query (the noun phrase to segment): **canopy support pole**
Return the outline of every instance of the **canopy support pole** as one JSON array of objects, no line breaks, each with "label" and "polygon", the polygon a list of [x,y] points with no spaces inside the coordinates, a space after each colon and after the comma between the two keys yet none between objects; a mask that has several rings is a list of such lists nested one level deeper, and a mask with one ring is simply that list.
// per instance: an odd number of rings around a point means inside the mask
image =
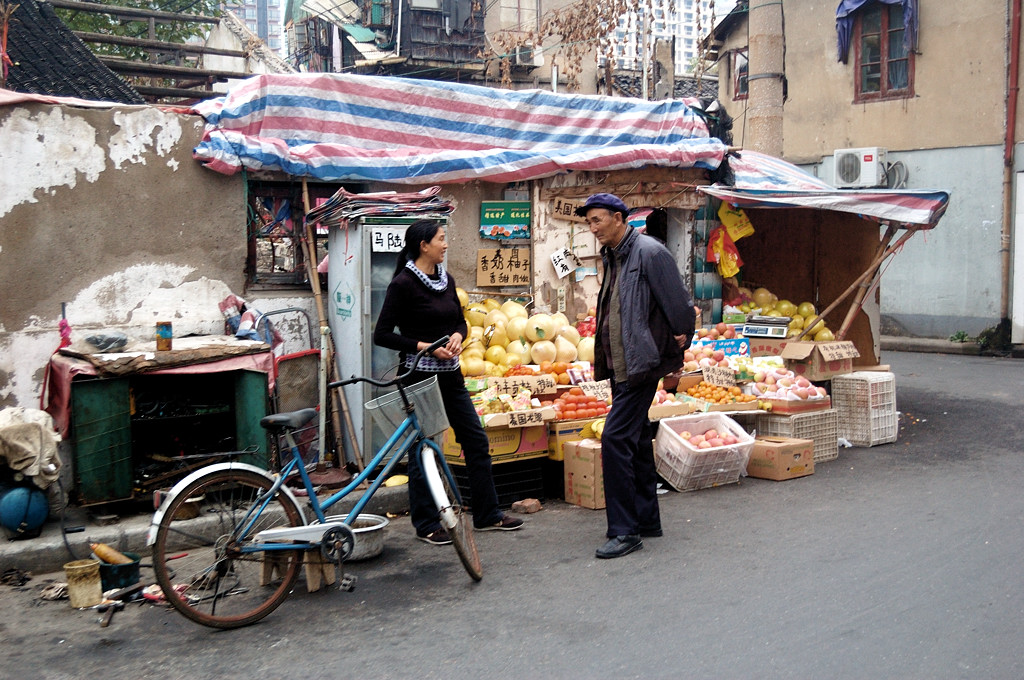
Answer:
[{"label": "canopy support pole", "polygon": [[[327,376],[330,381],[338,380],[332,336],[329,331],[317,267],[315,237],[312,223],[305,219],[311,208],[309,198],[307,179],[302,177],[303,205],[303,220],[305,228],[303,239],[306,251],[307,273],[313,292],[316,305],[323,343],[322,350],[326,356],[328,364]],[[342,443],[341,422],[338,413],[339,400],[341,411],[345,419],[346,429],[359,473],[363,471],[362,455],[355,434],[346,396],[342,388],[338,388],[330,392],[330,403],[321,403],[321,408],[329,408],[338,443]],[[347,461],[342,444],[337,455],[338,467],[344,467]],[[326,442],[320,441],[322,450]]]},{"label": "canopy support pole", "polygon": [[835,336],[837,340],[841,340],[848,330],[856,313],[861,309],[864,297],[870,285],[861,285],[874,280],[883,261],[898,249],[920,229],[919,225],[908,225],[905,233],[893,245],[888,245],[897,229],[890,225],[881,241],[876,255],[867,269],[839,296],[822,312],[815,317],[812,321],[805,323],[804,329],[794,340],[800,340],[806,335],[808,330],[832,311],[853,292],[859,290],[858,295],[847,314],[846,318]]}]

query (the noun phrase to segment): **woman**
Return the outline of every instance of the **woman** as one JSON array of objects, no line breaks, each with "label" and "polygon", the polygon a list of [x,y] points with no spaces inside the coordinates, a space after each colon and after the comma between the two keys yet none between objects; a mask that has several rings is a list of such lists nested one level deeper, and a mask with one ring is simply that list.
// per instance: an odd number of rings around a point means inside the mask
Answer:
[{"label": "woman", "polygon": [[[515,530],[521,528],[523,521],[500,512],[492,475],[488,439],[473,405],[460,370],[459,357],[467,327],[456,292],[455,282],[442,267],[447,247],[444,228],[433,220],[417,220],[408,227],[403,248],[398,257],[395,273],[387,291],[374,333],[374,344],[401,352],[400,360],[405,367],[411,366],[416,353],[447,334],[451,340],[431,355],[422,358],[417,369],[406,381],[409,385],[437,375],[447,417],[464,454],[468,474],[474,526],[479,530]],[[409,459],[409,491],[412,523],[420,540],[437,545],[449,544],[452,540],[441,526],[418,461]]]}]

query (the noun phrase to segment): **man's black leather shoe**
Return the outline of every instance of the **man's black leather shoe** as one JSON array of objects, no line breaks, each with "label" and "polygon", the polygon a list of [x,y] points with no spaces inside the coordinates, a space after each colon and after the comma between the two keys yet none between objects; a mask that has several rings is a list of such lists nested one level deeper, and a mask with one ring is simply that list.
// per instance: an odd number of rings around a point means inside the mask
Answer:
[{"label": "man's black leather shoe", "polygon": [[607,541],[603,546],[596,550],[595,554],[597,558],[605,559],[614,558],[626,555],[632,552],[643,548],[643,544],[639,535],[630,535],[618,536]]}]

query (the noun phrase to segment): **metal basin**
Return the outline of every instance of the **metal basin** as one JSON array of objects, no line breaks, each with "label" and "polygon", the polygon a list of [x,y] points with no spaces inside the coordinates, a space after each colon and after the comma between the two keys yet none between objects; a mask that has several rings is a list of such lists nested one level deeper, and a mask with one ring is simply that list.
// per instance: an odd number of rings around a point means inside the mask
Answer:
[{"label": "metal basin", "polygon": [[[357,561],[369,559],[381,555],[384,549],[385,528],[389,525],[389,520],[385,517],[373,514],[361,513],[351,526],[355,537],[353,552],[348,561]],[[327,516],[327,522],[347,521],[347,515]]]}]

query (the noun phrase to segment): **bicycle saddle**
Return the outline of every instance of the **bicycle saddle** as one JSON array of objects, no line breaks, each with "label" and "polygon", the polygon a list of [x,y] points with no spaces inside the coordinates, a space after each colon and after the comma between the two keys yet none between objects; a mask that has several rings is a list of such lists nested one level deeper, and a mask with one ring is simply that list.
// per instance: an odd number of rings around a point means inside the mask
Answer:
[{"label": "bicycle saddle", "polygon": [[296,411],[273,414],[263,417],[260,421],[260,425],[268,430],[275,431],[292,431],[300,428],[314,418],[317,413],[317,409],[313,408],[306,408]]}]

